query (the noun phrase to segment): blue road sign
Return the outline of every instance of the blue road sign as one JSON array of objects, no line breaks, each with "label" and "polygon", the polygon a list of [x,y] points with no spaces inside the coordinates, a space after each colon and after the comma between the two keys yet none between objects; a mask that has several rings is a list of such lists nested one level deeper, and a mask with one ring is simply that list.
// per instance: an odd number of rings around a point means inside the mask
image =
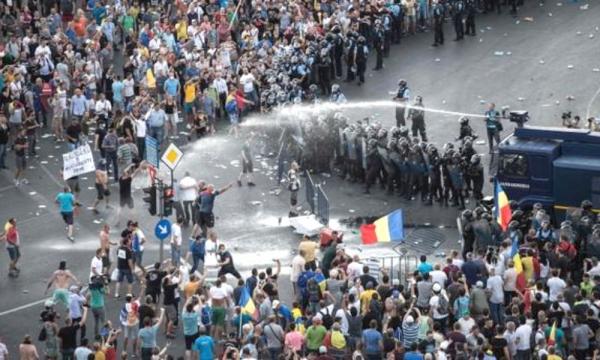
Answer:
[{"label": "blue road sign", "polygon": [[158,239],[162,241],[168,237],[171,233],[171,222],[167,219],[162,219],[157,222],[157,223],[155,227],[155,235]]},{"label": "blue road sign", "polygon": [[158,142],[155,138],[148,136],[146,136],[145,141],[146,156],[146,160],[156,168],[160,167],[159,166],[159,155]]}]

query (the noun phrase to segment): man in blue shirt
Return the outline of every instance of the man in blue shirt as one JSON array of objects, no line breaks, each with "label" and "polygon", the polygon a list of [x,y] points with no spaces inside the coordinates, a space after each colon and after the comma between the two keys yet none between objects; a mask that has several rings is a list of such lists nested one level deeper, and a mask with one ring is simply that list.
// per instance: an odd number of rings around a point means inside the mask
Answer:
[{"label": "man in blue shirt", "polygon": [[369,323],[370,328],[363,331],[362,338],[364,352],[367,359],[381,359],[383,346],[383,337],[381,333],[377,330],[377,320],[373,319]]},{"label": "man in blue shirt", "polygon": [[70,241],[74,242],[73,231],[73,215],[74,207],[76,204],[74,196],[68,186],[65,186],[62,192],[57,195],[55,201],[59,206],[60,212],[64,221],[67,225],[67,237]]},{"label": "man in blue shirt", "polygon": [[157,140],[159,149],[164,138],[164,127],[167,119],[165,111],[161,108],[159,103],[155,103],[153,108],[149,114],[148,117],[149,135]]},{"label": "man in blue shirt", "polygon": [[74,94],[71,99],[71,115],[80,122],[82,120],[87,110],[87,101],[85,97],[82,93],[82,89],[76,88]]},{"label": "man in blue shirt", "polygon": [[170,73],[168,78],[164,83],[163,89],[167,95],[176,99],[177,100],[179,95],[180,85],[179,80],[175,78],[174,74]]},{"label": "man in blue shirt", "polygon": [[232,187],[233,183],[231,183],[223,188],[215,191],[213,184],[209,184],[206,189],[199,194],[198,199],[200,203],[199,206],[199,215],[198,224],[202,230],[204,235],[207,235],[211,231],[214,226],[214,219],[213,210],[215,198],[219,195],[223,193]]},{"label": "man in blue shirt", "polygon": [[488,111],[485,112],[485,122],[487,131],[489,150],[490,155],[493,150],[494,139],[499,146],[500,140],[500,133],[502,129],[502,126],[499,120],[500,116],[499,112],[495,110],[495,104],[490,102]]},{"label": "man in blue shirt", "polygon": [[429,263],[427,262],[427,258],[425,255],[421,255],[420,259],[420,263],[417,268],[420,274],[425,275],[423,274],[427,274],[433,270],[433,266]]},{"label": "man in blue shirt", "polygon": [[152,354],[153,350],[157,347],[156,336],[162,322],[163,322],[164,318],[165,309],[161,307],[161,311],[159,319],[154,326],[152,323],[153,319],[149,317],[142,319],[144,326],[138,333],[138,340],[140,345],[141,351],[141,360],[149,360],[152,358]]},{"label": "man in blue shirt", "polygon": [[416,349],[418,349],[418,345],[416,342],[411,344],[409,352],[405,353],[404,358],[406,360],[423,360],[424,358],[423,354],[422,354]]},{"label": "man in blue shirt", "polygon": [[213,360],[215,356],[214,355],[214,342],[212,338],[206,334],[206,329],[201,327],[200,332],[200,336],[196,340],[193,346],[193,350],[198,353],[198,360]]},{"label": "man in blue shirt", "polygon": [[115,80],[114,80],[112,84],[113,100],[113,107],[115,111],[118,110],[124,111],[124,95],[123,97],[124,84],[120,75],[117,75]]}]

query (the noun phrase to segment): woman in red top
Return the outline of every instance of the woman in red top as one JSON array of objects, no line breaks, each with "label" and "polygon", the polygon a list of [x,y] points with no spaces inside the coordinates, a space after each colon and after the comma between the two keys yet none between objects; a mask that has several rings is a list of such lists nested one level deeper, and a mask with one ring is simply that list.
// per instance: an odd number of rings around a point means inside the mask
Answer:
[{"label": "woman in red top", "polygon": [[0,235],[0,241],[5,241],[10,260],[9,267],[9,276],[14,277],[18,276],[20,269],[17,268],[17,263],[21,256],[20,251],[20,238],[16,223],[16,219],[11,217],[5,225],[4,229],[4,233]]}]

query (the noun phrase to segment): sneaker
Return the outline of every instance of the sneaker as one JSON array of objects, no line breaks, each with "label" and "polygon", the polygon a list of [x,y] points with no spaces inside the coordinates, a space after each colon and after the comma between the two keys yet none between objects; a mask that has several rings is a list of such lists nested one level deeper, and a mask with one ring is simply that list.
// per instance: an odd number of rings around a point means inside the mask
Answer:
[{"label": "sneaker", "polygon": [[15,186],[19,187],[18,186],[20,185],[20,181],[17,179],[15,179],[14,182]]},{"label": "sneaker", "polygon": [[255,183],[252,182],[248,182],[247,185],[251,187],[256,186]]},{"label": "sneaker", "polygon": [[238,179],[237,184],[240,188],[242,186],[242,182],[239,180]]},{"label": "sneaker", "polygon": [[67,239],[74,243],[75,240],[73,236],[67,236]]}]

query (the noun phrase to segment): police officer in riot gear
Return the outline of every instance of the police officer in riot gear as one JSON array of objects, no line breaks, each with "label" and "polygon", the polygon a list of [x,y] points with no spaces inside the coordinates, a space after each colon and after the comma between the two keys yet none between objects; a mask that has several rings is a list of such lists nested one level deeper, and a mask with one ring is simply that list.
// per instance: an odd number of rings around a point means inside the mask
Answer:
[{"label": "police officer in riot gear", "polygon": [[474,198],[479,202],[483,197],[482,191],[484,182],[484,171],[480,156],[477,154],[473,154],[471,158],[469,163],[467,172],[469,178],[472,183],[472,190]]},{"label": "police officer in riot gear", "polygon": [[457,141],[459,140],[464,141],[468,136],[472,139],[476,139],[477,138],[477,134],[475,134],[472,128],[469,124],[469,118],[462,116],[459,120],[460,126],[459,135],[456,139]]},{"label": "police officer in riot gear", "polygon": [[440,4],[438,0],[433,0],[433,5],[432,10],[433,16],[434,38],[434,42],[432,46],[436,47],[439,45],[443,45],[444,41],[443,27],[444,15],[444,7]]},{"label": "police officer in riot gear", "polygon": [[462,255],[466,260],[466,254],[474,251],[475,235],[473,225],[475,218],[471,210],[465,210],[461,213],[460,222],[461,220],[463,242],[462,251]]},{"label": "police officer in riot gear", "polygon": [[344,40],[342,36],[340,26],[336,25],[332,28],[333,40],[332,38],[333,47],[334,65],[335,71],[335,75],[338,79],[342,77],[342,59],[344,52]]},{"label": "police officer in riot gear", "polygon": [[330,102],[337,104],[343,104],[347,102],[347,100],[343,93],[341,91],[341,87],[337,84],[333,84],[331,87],[331,92],[330,99],[329,97]]},{"label": "police officer in riot gear", "polygon": [[432,205],[433,199],[437,202],[441,201],[443,196],[443,192],[441,180],[441,165],[442,161],[437,149],[433,144],[429,144],[427,150],[428,155],[429,159],[429,192],[428,205]]},{"label": "police officer in riot gear", "polygon": [[426,134],[425,125],[424,115],[425,113],[422,98],[420,95],[416,96],[414,105],[409,110],[408,117],[412,122],[412,136],[416,138],[419,133],[423,142],[427,142],[427,138]]},{"label": "police officer in riot gear", "polygon": [[353,62],[356,64],[356,75],[359,80],[358,85],[362,85],[365,81],[365,77],[364,76],[366,69],[369,51],[367,46],[365,37],[359,35],[353,56],[354,56]]},{"label": "police officer in riot gear", "polygon": [[355,55],[357,44],[357,34],[353,31],[349,31],[346,38],[345,47],[344,45],[346,51],[345,55],[347,71],[346,72],[346,77],[345,82],[351,82],[355,80],[356,73],[357,69],[355,59]]},{"label": "police officer in riot gear", "polygon": [[317,62],[318,74],[319,80],[319,84],[321,91],[324,95],[329,95],[331,86],[330,71],[331,62],[330,49],[329,45],[326,40],[322,40],[320,45],[321,45]]},{"label": "police officer in riot gear", "polygon": [[465,11],[466,15],[465,26],[465,31],[467,35],[474,36],[476,35],[475,24],[476,5],[475,0],[466,0],[465,3]]},{"label": "police officer in riot gear", "polygon": [[398,90],[396,96],[392,99],[400,103],[396,108],[396,113],[395,111],[396,119],[396,126],[400,127],[406,124],[405,120],[405,116],[406,106],[410,99],[410,90],[405,79],[400,79],[398,83]]},{"label": "police officer in riot gear", "polygon": [[372,69],[376,71],[381,70],[383,67],[384,40],[385,35],[381,19],[375,19],[375,25],[373,35],[373,47],[376,52],[376,66]]},{"label": "police officer in riot gear", "polygon": [[370,194],[370,188],[375,182],[382,168],[381,160],[377,149],[378,143],[377,139],[372,138],[367,141],[367,152],[366,157],[367,161],[366,176],[365,185],[365,189],[364,194]]},{"label": "police officer in riot gear", "polygon": [[452,17],[454,25],[456,36],[455,41],[464,40],[464,34],[463,19],[465,8],[463,0],[455,0],[452,6]]}]

